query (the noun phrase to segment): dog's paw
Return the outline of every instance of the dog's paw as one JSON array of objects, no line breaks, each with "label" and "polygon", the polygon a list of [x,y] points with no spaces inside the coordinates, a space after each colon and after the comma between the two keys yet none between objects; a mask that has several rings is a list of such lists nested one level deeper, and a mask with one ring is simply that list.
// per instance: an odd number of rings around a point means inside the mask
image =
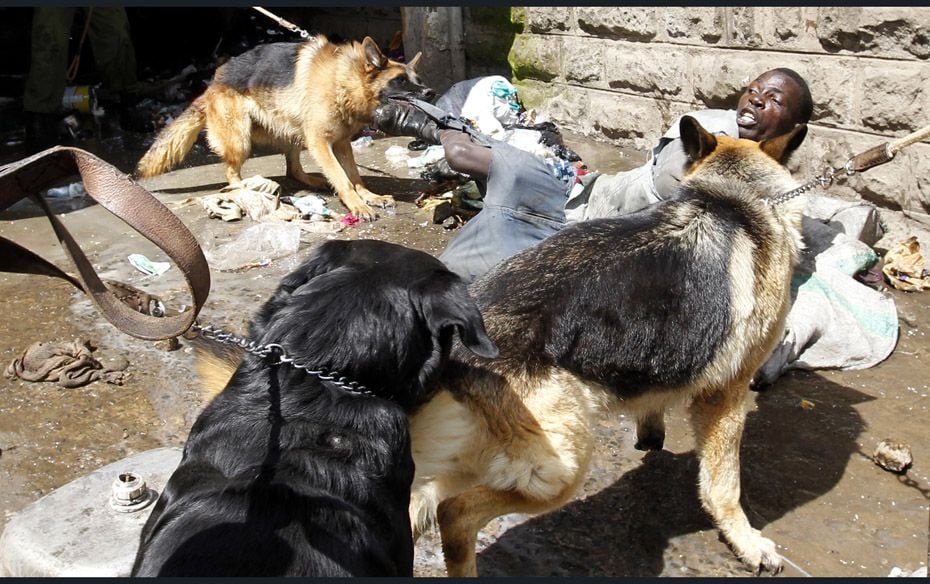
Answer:
[{"label": "dog's paw", "polygon": [[773,575],[777,574],[783,569],[782,559],[776,550],[776,544],[771,540],[762,536],[758,530],[752,529],[752,537],[738,545],[733,546],[739,558],[754,574],[759,575],[763,572],[768,572]]},{"label": "dog's paw", "polygon": [[392,196],[384,195],[376,195],[371,192],[360,192],[362,197],[368,205],[373,206],[382,207],[380,208],[392,207],[396,205],[394,198]]},{"label": "dog's paw", "polygon": [[645,428],[637,427],[637,441],[634,446],[635,449],[643,451],[650,451],[652,450],[661,451],[664,446],[665,433],[663,429]]},{"label": "dog's paw", "polygon": [[367,205],[363,203],[352,205],[347,205],[350,211],[357,219],[365,221],[374,221],[378,216],[377,212]]}]

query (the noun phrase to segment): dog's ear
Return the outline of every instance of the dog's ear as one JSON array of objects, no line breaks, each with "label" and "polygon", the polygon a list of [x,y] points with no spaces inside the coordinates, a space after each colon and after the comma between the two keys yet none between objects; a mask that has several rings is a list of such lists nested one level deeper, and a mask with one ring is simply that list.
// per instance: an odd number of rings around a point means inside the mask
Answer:
[{"label": "dog's ear", "polygon": [[422,55],[422,51],[420,51],[408,62],[406,66],[411,70],[414,70],[418,63]]},{"label": "dog's ear", "polygon": [[498,357],[498,349],[487,335],[482,316],[473,299],[468,293],[466,284],[456,275],[447,272],[448,278],[436,277],[431,279],[425,290],[421,291],[421,311],[434,339],[450,339],[452,330],[456,330],[463,345],[478,356],[489,358]]},{"label": "dog's ear", "polygon": [[686,115],[681,118],[679,125],[679,130],[684,150],[692,162],[700,160],[713,152],[717,145],[717,141],[713,134],[704,129],[696,119],[690,116]]},{"label": "dog's ear", "polygon": [[383,68],[387,63],[388,59],[383,54],[375,41],[370,36],[366,36],[362,42],[362,46],[367,64],[374,68],[379,69]]},{"label": "dog's ear", "polygon": [[781,164],[785,163],[793,152],[803,143],[807,133],[807,124],[798,124],[790,131],[777,137],[768,140],[764,140],[759,143],[760,149]]}]

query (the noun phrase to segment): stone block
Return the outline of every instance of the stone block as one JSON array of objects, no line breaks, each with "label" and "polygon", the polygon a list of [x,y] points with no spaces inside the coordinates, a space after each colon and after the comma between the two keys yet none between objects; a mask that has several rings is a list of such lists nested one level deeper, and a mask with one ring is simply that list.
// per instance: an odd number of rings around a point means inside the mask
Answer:
[{"label": "stone block", "polygon": [[515,78],[520,79],[530,78],[549,82],[559,76],[560,70],[560,54],[561,42],[555,41],[550,37],[527,34],[515,36],[508,58]]},{"label": "stone block", "polygon": [[814,103],[812,121],[829,126],[851,128],[859,123],[855,110],[859,92],[857,78],[857,62],[850,59],[838,58],[826,59],[822,56],[793,56],[780,65],[791,68],[800,74],[808,83]]},{"label": "stone block", "polygon": [[803,8],[799,7],[794,7],[785,6],[777,8],[766,8],[758,9],[764,20],[770,22],[772,26],[773,41],[776,43],[785,43],[790,42],[800,37],[805,31],[805,22]]},{"label": "stone block", "polygon": [[695,68],[689,55],[690,51],[672,46],[656,44],[644,45],[628,43],[610,43],[605,46],[605,76],[607,85],[611,88],[643,96],[656,97],[692,102],[693,97],[691,73]]},{"label": "stone block", "polygon": [[663,119],[657,100],[600,92],[591,92],[588,105],[584,114],[587,118],[595,136],[609,140],[620,146],[646,150],[654,146],[657,139],[664,132]]},{"label": "stone block", "polygon": [[762,73],[773,68],[783,66],[791,67],[791,63],[786,63],[784,56],[770,53],[727,51],[707,51],[691,55],[691,62],[694,98],[695,102],[706,107],[728,109],[735,108],[739,97],[747,85]]},{"label": "stone block", "polygon": [[729,46],[742,49],[757,48],[763,45],[762,27],[764,26],[764,19],[760,18],[761,13],[758,8],[738,7],[730,8],[730,37],[727,42]]},{"label": "stone block", "polygon": [[823,49],[832,53],[844,51],[872,56],[927,59],[930,55],[930,8],[918,7],[890,7],[886,8],[868,7],[820,7],[817,13],[817,36]]},{"label": "stone block", "polygon": [[596,39],[569,37],[564,40],[562,51],[562,60],[561,69],[562,75],[566,80],[599,87],[604,85],[605,47],[605,42]]},{"label": "stone block", "polygon": [[[848,177],[844,175],[827,192],[850,189],[864,199],[886,208],[903,209],[925,213],[930,212],[930,194],[920,178],[930,172],[930,146],[921,143],[904,150],[888,163]],[[799,165],[794,174],[799,181],[806,181],[823,171],[827,166],[840,167],[851,157],[884,142],[883,138],[828,128],[812,127],[807,139],[791,161]]]},{"label": "stone block", "polygon": [[700,7],[678,8],[667,7],[664,11],[665,30],[668,37],[672,42],[690,42],[706,44],[716,44],[725,36],[724,19],[724,7]]},{"label": "stone block", "polygon": [[862,71],[859,85],[861,89],[860,107],[861,125],[880,132],[896,132],[900,135],[915,131],[930,121],[928,87],[930,87],[930,69],[924,66],[901,63],[894,67],[867,67]]},{"label": "stone block", "polygon": [[[591,117],[586,114],[590,109],[589,102],[590,90],[569,86],[549,84],[544,86],[540,84],[527,84],[531,99],[539,104],[536,109],[547,116],[561,128],[587,135],[591,134],[593,130]],[[523,86],[518,84],[518,91],[523,95]],[[525,98],[523,103],[528,104]]]},{"label": "stone block", "polygon": [[610,39],[644,42],[654,39],[657,34],[660,9],[653,7],[579,7],[574,9],[579,29],[588,34]]},{"label": "stone block", "polygon": [[529,32],[536,33],[552,33],[565,32],[570,30],[573,24],[572,7],[528,7],[526,10],[526,22]]}]

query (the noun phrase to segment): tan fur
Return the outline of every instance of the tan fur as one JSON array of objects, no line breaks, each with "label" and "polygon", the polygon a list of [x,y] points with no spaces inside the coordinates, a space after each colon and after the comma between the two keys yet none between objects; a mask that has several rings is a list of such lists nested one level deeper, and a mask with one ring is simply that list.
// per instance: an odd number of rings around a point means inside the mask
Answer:
[{"label": "tan fur", "polygon": [[[215,80],[202,95],[178,119],[162,132],[138,164],[137,173],[141,178],[163,173],[183,160],[195,141],[200,130],[206,125],[208,145],[225,160],[227,181],[232,184],[241,180],[241,168],[250,155],[253,143],[271,146],[285,154],[288,176],[315,188],[325,187],[328,181],[348,210],[360,218],[373,219],[377,214],[369,205],[392,205],[393,197],[374,194],[365,187],[359,173],[350,144],[351,138],[366,126],[379,102],[379,94],[393,78],[412,73],[417,57],[407,65],[384,58],[371,38],[344,45],[332,44],[321,35],[305,42],[299,49],[293,82],[285,87],[258,88],[240,91]],[[309,176],[301,167],[299,156],[304,147],[320,167],[325,180]],[[371,50],[381,57],[380,66],[371,65]]]},{"label": "tan fur", "polygon": [[[780,570],[780,560],[773,543],[751,527],[739,503],[739,447],[745,414],[743,402],[753,373],[761,366],[780,336],[788,308],[790,279],[800,245],[800,213],[797,204],[773,209],[756,202],[758,217],[771,232],[764,250],[755,249],[749,238],[737,240],[731,261],[732,327],[713,360],[689,387],[646,393],[636,399],[620,400],[609,389],[585,381],[564,370],[552,366],[539,378],[527,378],[513,359],[483,362],[460,381],[459,400],[444,390],[411,417],[412,446],[416,469],[411,501],[411,520],[417,535],[434,523],[438,523],[449,576],[477,576],[475,549],[478,531],[491,519],[509,513],[543,513],[568,503],[583,480],[593,451],[593,429],[600,416],[615,408],[629,413],[638,421],[637,434],[664,432],[663,412],[676,403],[687,402],[697,440],[700,468],[699,492],[701,501],[739,557],[752,569]],[[720,139],[713,153],[693,168],[686,181],[712,187],[717,173],[727,174],[715,162],[723,152],[744,159],[743,170],[771,196],[796,186],[785,169],[766,156],[760,156],[755,142]],[[508,355],[508,335],[520,333],[505,319],[499,319],[492,304],[483,310],[486,327],[503,355]],[[700,249],[700,238],[713,236],[713,227],[693,221],[676,234]]]},{"label": "tan fur", "polygon": [[242,359],[243,351],[237,347],[221,344],[198,336],[188,340],[195,350],[195,367],[199,379],[202,399],[206,404],[225,389]]}]

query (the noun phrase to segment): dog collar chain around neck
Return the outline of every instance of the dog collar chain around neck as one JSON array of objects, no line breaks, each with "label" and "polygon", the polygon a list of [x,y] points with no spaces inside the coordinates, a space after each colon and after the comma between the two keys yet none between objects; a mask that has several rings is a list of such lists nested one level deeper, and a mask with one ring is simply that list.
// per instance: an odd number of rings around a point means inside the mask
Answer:
[{"label": "dog collar chain around neck", "polygon": [[[792,190],[774,197],[763,199],[768,205],[773,206],[784,203],[818,186],[822,188],[827,188],[832,185],[836,171],[833,167],[828,166],[823,173],[800,186]],[[852,174],[848,169],[846,174]]]},{"label": "dog collar chain around neck", "polygon": [[[289,356],[283,346],[274,342],[261,345],[251,340],[233,334],[211,325],[205,326],[195,322],[191,329],[207,339],[215,342],[237,346],[246,351],[263,359],[276,355],[278,359],[270,364],[273,366],[288,365],[301,370],[322,380],[327,381],[350,393],[372,397],[380,397],[357,382],[348,379],[335,371],[328,371],[324,369],[314,369]],[[393,396],[388,396],[389,400]]]}]

